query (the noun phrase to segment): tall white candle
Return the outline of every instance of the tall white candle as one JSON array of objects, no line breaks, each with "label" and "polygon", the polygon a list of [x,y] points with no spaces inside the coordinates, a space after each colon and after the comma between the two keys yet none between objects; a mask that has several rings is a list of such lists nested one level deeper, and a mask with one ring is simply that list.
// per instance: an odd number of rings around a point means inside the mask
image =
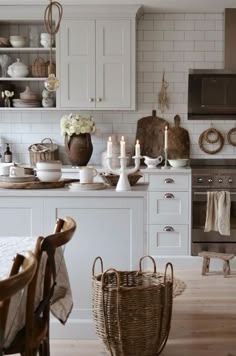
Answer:
[{"label": "tall white candle", "polygon": [[110,136],[107,142],[107,157],[110,157],[108,158],[112,157],[112,141],[111,136]]},{"label": "tall white candle", "polygon": [[125,145],[124,136],[121,137],[120,146],[120,155],[122,158],[126,157],[126,152]]},{"label": "tall white candle", "polygon": [[135,155],[136,157],[140,157],[140,145],[139,140],[136,141],[135,150]]},{"label": "tall white candle", "polygon": [[165,126],[165,130],[164,141],[164,149],[167,149],[168,147],[168,126]]}]

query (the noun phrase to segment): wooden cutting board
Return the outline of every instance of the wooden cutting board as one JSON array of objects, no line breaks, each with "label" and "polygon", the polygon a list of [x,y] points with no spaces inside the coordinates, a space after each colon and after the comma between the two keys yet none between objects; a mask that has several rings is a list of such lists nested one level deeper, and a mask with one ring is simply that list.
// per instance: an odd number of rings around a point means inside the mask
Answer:
[{"label": "wooden cutting board", "polygon": [[74,179],[67,178],[54,182],[44,182],[37,180],[30,182],[25,182],[15,183],[11,182],[3,181],[0,182],[0,188],[9,189],[48,189],[61,188],[65,186],[66,184],[79,181],[79,179]]},{"label": "wooden cutting board", "polygon": [[190,143],[189,134],[187,130],[181,127],[180,126],[180,120],[181,120],[179,115],[176,115],[174,118],[175,127],[169,128],[168,133],[168,158],[171,159],[185,158],[189,158],[190,152]]},{"label": "wooden cutting board", "polygon": [[145,155],[150,157],[155,158],[162,154],[163,157],[164,139],[164,131],[166,124],[168,127],[168,122],[165,120],[156,116],[156,112],[154,109],[152,112],[152,116],[150,116],[139,119],[137,123],[136,140],[139,139],[140,145],[141,155]]}]

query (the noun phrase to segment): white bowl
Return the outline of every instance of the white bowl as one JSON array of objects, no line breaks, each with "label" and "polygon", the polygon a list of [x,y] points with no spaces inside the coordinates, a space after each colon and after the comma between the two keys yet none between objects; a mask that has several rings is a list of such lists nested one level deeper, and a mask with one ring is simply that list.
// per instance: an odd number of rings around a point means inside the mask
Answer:
[{"label": "white bowl", "polygon": [[61,178],[62,174],[61,170],[42,170],[37,170],[37,176],[40,181],[47,182],[53,182],[57,181]]},{"label": "white bowl", "polygon": [[22,36],[10,36],[10,42],[13,47],[25,47],[26,43],[26,37]]},{"label": "white bowl", "polygon": [[183,167],[187,165],[188,161],[188,159],[169,159],[168,161],[172,167],[178,168],[179,167]]},{"label": "white bowl", "polygon": [[52,161],[44,161],[36,162],[36,166],[37,170],[41,170],[39,171],[46,170],[61,170],[62,166],[62,162],[59,160],[54,160],[56,161],[50,160]]}]

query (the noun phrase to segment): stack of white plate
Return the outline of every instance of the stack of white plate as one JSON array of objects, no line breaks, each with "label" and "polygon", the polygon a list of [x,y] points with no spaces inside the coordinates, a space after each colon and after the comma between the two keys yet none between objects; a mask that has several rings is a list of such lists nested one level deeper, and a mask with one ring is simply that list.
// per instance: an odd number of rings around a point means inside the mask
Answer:
[{"label": "stack of white plate", "polygon": [[13,107],[20,108],[30,108],[41,107],[41,101],[36,99],[13,99]]}]

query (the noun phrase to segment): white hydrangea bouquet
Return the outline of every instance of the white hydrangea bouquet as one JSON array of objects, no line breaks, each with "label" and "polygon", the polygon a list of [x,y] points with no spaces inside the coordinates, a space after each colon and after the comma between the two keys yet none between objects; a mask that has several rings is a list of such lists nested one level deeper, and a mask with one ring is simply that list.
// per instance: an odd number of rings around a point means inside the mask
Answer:
[{"label": "white hydrangea bouquet", "polygon": [[85,116],[81,114],[72,114],[72,113],[68,115],[64,115],[61,119],[61,135],[63,136],[68,135],[68,138],[75,134],[76,135],[90,133],[88,134],[93,134],[97,131],[96,130],[95,124],[92,116],[90,115]]}]

